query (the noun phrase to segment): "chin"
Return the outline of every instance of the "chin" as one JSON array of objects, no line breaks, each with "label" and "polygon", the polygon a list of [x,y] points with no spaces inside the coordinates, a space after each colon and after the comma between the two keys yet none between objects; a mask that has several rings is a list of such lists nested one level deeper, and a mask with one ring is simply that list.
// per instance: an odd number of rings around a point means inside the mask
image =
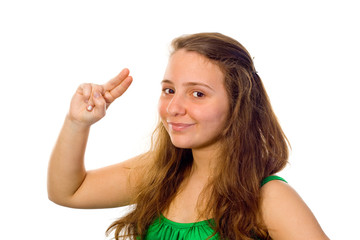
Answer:
[{"label": "chin", "polygon": [[171,139],[172,144],[176,147],[178,148],[187,149],[200,149],[205,148],[212,145],[214,144],[210,142],[197,142],[186,140],[178,141],[180,140]]},{"label": "chin", "polygon": [[178,148],[182,148],[187,149],[195,147],[198,144],[195,144],[195,143],[190,140],[192,139],[184,138],[172,137],[170,136],[171,141],[174,146]]},{"label": "chin", "polygon": [[188,143],[180,142],[176,141],[172,141],[172,144],[176,147],[178,148],[189,149],[193,148],[193,145]]}]

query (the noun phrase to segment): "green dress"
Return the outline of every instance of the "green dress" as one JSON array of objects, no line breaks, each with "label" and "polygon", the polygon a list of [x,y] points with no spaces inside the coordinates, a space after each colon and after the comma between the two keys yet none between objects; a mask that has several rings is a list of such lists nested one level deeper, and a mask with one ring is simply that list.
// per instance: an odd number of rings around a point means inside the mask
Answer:
[{"label": "green dress", "polygon": [[[204,240],[213,234],[214,230],[210,227],[210,223],[214,224],[214,219],[207,220],[191,223],[180,223],[172,221],[168,219],[162,215],[158,218],[150,225],[144,240],[186,240]],[[283,178],[276,176],[270,176],[261,181],[261,186],[272,180],[280,180],[286,182]],[[220,239],[218,232],[217,234],[210,238],[212,240],[216,240]]]}]

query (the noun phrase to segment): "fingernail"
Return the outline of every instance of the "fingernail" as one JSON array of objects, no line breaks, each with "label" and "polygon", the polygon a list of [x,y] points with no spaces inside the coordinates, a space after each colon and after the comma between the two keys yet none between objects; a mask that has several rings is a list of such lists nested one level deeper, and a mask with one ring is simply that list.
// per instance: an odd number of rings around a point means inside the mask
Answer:
[{"label": "fingernail", "polygon": [[88,111],[91,111],[93,108],[90,104],[87,108]]},{"label": "fingernail", "polygon": [[99,92],[95,92],[94,94],[94,98],[98,98],[100,96]]}]

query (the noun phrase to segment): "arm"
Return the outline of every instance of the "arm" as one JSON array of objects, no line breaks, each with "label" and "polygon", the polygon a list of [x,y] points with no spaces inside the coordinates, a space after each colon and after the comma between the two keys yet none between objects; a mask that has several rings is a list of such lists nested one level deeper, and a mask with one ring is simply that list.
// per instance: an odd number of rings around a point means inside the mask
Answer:
[{"label": "arm", "polygon": [[261,206],[263,220],[267,228],[272,239],[277,240],[281,240],[290,239],[295,240],[299,239],[320,240],[327,240],[329,239],[322,230],[314,215],[301,198],[288,184],[281,181],[271,181],[263,186],[261,190],[262,199]]},{"label": "arm", "polygon": [[124,69],[118,76],[103,85],[83,84],[77,90],[72,99],[69,112],[66,117],[65,121],[50,158],[48,170],[48,193],[49,199],[58,204],[70,207],[81,208],[98,208],[119,206],[128,204],[131,198],[131,194],[130,175],[133,171],[131,171],[139,161],[139,157],[108,167],[92,171],[86,171],[84,164],[84,157],[90,126],[105,116],[106,110],[111,103],[117,98],[122,95],[131,84],[132,80],[127,69]]}]

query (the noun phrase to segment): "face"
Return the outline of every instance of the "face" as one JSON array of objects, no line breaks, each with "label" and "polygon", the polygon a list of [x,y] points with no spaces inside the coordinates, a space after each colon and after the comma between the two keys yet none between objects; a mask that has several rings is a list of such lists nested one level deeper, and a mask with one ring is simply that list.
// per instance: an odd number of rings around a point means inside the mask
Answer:
[{"label": "face", "polygon": [[161,120],[167,131],[173,144],[177,147],[184,148],[198,149],[212,146],[217,143],[227,121],[229,112],[229,100],[224,85],[224,76],[219,67],[201,55],[195,52],[186,51],[181,49],[175,52],[170,58],[162,83],[162,92],[159,101],[159,113]]}]

